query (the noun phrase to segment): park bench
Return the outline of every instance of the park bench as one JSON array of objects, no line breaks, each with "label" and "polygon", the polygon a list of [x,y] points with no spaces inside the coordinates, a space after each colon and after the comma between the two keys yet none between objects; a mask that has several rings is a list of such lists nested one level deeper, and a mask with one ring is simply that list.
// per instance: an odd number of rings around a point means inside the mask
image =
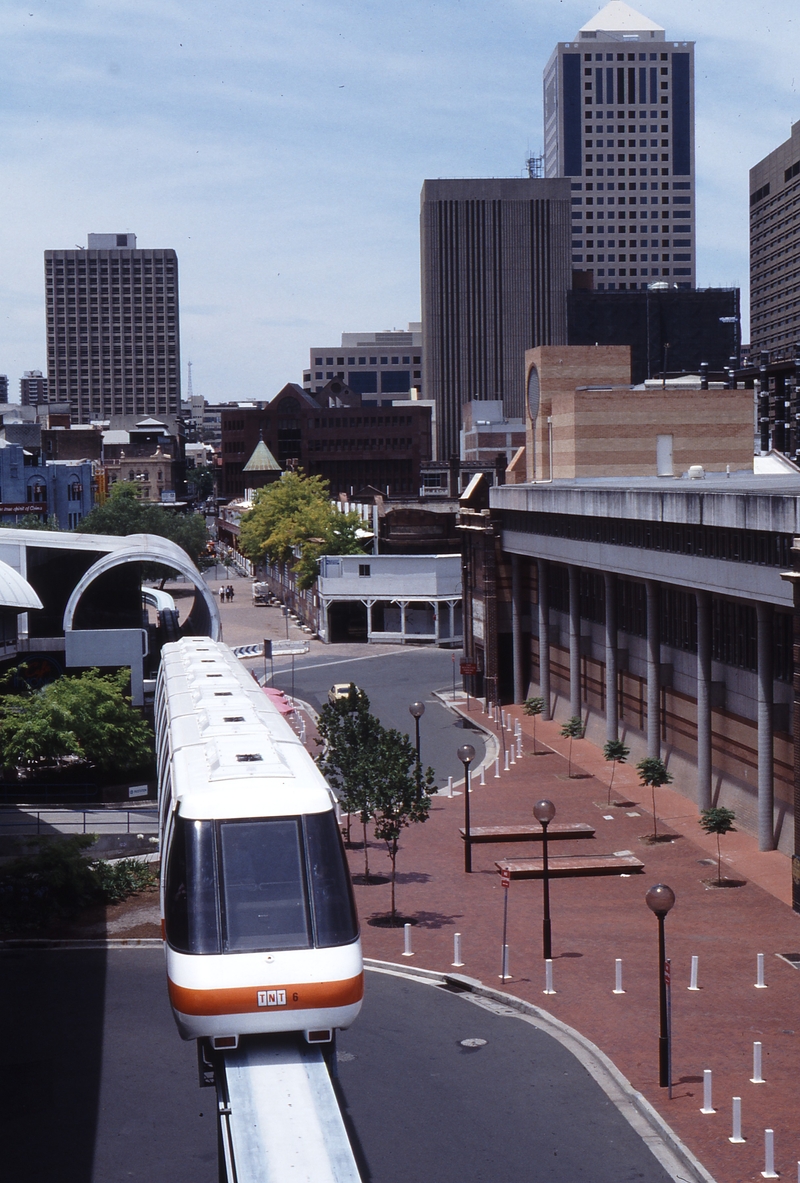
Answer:
[{"label": "park bench", "polygon": [[[555,856],[548,859],[548,878],[581,877],[626,874],[637,874],[644,871],[644,864],[633,855],[609,855],[605,856]],[[495,864],[501,874],[511,879],[539,879],[543,877],[543,860],[540,856],[535,858],[515,860],[500,860]]]},{"label": "park bench", "polygon": [[[470,827],[470,840],[471,844],[542,841],[543,829],[539,823],[511,826]],[[550,823],[547,832],[549,841],[595,838],[595,828],[586,823]],[[460,829],[461,838],[465,839],[465,829]]]}]

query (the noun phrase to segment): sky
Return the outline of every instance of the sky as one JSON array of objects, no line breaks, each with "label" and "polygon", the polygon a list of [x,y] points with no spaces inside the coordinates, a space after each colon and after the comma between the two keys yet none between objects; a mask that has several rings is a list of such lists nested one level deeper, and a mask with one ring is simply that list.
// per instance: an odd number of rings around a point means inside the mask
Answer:
[{"label": "sky", "polygon": [[[52,0],[20,4],[6,0],[0,6],[0,201],[0,373],[8,373],[12,401],[24,369],[46,369],[42,251],[85,245],[87,232],[135,232],[140,247],[173,247],[179,256],[183,385],[191,359],[194,391],[210,400],[269,399],[288,381],[301,381],[311,347],[337,345],[341,332],[399,329],[419,318],[419,192],[425,177],[522,177],[527,156],[542,152],[541,72],[556,42],[569,41],[602,4],[595,0],[403,0],[308,0],[282,4],[259,0]],[[669,39],[696,40],[696,121],[698,286],[741,286],[747,341],[748,169],[787,137],[800,114],[800,13],[794,0],[743,5],[740,0],[646,0],[632,6],[665,27]]]}]

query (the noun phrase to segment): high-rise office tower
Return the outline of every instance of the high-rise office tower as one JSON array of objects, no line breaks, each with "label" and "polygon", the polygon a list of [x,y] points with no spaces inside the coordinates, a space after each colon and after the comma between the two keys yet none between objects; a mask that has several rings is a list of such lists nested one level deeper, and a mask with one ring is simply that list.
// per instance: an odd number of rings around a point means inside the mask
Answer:
[{"label": "high-rise office tower", "polygon": [[462,403],[474,400],[502,400],[508,418],[520,418],[524,411],[524,351],[538,345],[566,343],[566,294],[571,282],[569,249],[570,189],[568,180],[521,179],[425,180],[421,200],[421,245],[423,393],[436,404],[438,458],[443,461],[458,453]]},{"label": "high-rise office tower", "polygon": [[557,45],[544,71],[545,176],[570,178],[572,191],[572,267],[588,273],[585,282],[600,290],[631,290],[662,282],[682,288],[695,287],[694,42],[666,41],[665,30],[620,0],[613,0],[581,28],[573,41]]},{"label": "high-rise office tower", "polygon": [[88,234],[88,249],[45,251],[49,402],[69,403],[73,423],[108,418],[114,413],[148,416],[180,413],[178,270],[176,251],[169,249],[137,249],[134,234]]},{"label": "high-rise office tower", "polygon": [[790,351],[795,355],[800,335],[798,253],[800,249],[800,226],[797,222],[797,210],[800,199],[800,120],[792,125],[790,138],[776,148],[750,170],[750,342],[752,351]]}]

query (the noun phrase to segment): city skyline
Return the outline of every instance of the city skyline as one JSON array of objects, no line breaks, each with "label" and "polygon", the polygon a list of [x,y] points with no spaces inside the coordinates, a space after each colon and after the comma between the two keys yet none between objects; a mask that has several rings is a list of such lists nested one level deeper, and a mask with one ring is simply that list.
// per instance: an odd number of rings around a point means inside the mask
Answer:
[{"label": "city skyline", "polygon": [[[542,71],[554,44],[568,39],[604,5],[571,1],[557,5],[445,3],[433,9],[414,2],[399,13],[370,4],[312,3],[289,14],[265,11],[245,0],[221,17],[212,4],[177,1],[166,7],[137,3],[101,10],[70,2],[56,10],[12,7],[0,16],[8,56],[1,138],[5,178],[0,363],[14,393],[24,370],[47,369],[42,253],[47,249],[73,249],[91,231],[134,230],[152,249],[175,248],[181,266],[182,387],[191,358],[195,391],[212,400],[271,397],[288,381],[301,381],[310,340],[338,340],[342,331],[401,329],[420,316],[418,194],[426,177],[521,177],[526,156],[542,152]],[[794,66],[799,37],[787,2],[761,9],[756,24],[745,10],[711,2],[699,12],[685,0],[669,6],[661,2],[634,4],[646,17],[696,45],[697,286],[740,285],[747,313],[749,168],[785,139],[800,112]]]}]

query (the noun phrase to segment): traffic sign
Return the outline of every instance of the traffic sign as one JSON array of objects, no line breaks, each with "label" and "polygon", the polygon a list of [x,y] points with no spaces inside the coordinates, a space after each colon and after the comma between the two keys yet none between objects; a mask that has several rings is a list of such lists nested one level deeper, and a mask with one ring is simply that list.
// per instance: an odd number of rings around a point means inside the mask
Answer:
[{"label": "traffic sign", "polygon": [[473,676],[477,675],[478,671],[477,663],[468,661],[460,661],[460,672],[462,676]]},{"label": "traffic sign", "polygon": [[504,875],[501,878],[501,886],[507,889],[510,885],[510,880],[511,879]]}]

